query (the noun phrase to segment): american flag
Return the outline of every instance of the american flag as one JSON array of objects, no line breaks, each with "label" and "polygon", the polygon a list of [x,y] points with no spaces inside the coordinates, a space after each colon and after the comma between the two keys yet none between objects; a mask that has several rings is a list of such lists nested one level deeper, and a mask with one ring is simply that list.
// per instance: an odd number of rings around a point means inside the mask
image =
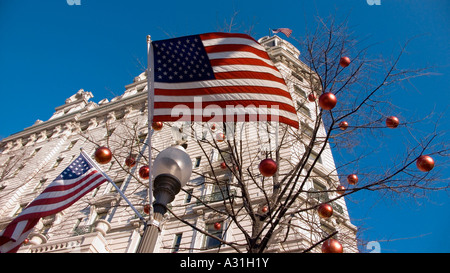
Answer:
[{"label": "american flag", "polygon": [[[244,34],[222,33],[207,33],[152,42],[154,67],[154,112],[153,121],[176,121],[181,118],[173,115],[172,110],[178,107],[187,108],[191,111],[190,121],[208,121],[212,118],[201,111],[206,108],[210,111],[221,114],[223,118],[230,113],[226,111],[227,107],[237,109],[241,106],[245,107],[245,112],[240,112],[240,119],[234,115],[234,121],[250,121],[259,120],[278,121],[298,128],[297,114],[293,104],[292,99],[282,75],[272,62],[264,48],[253,38]],[[200,115],[197,105],[200,99],[201,101]]]},{"label": "american flag", "polygon": [[292,30],[288,28],[278,28],[271,31],[274,33],[278,33],[280,32],[284,34],[289,38],[292,33]]},{"label": "american flag", "polygon": [[31,231],[41,218],[55,214],[65,209],[73,204],[87,193],[100,185],[107,180],[89,161],[86,155],[82,152],[58,177],[11,222],[0,235],[0,253],[15,253],[20,247]]}]

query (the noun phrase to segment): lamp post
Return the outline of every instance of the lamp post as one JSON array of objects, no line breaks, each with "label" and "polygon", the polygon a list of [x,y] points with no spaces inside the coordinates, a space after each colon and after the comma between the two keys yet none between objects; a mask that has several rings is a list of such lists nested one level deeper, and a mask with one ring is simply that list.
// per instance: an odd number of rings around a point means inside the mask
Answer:
[{"label": "lamp post", "polygon": [[153,163],[153,175],[155,178],[153,184],[153,196],[155,197],[155,201],[153,205],[153,219],[151,216],[148,221],[137,252],[142,253],[153,253],[158,236],[160,222],[162,221],[163,217],[167,210],[167,204],[173,201],[175,197],[190,178],[192,171],[192,163],[191,159],[182,146],[177,145],[165,149],[158,154]]}]

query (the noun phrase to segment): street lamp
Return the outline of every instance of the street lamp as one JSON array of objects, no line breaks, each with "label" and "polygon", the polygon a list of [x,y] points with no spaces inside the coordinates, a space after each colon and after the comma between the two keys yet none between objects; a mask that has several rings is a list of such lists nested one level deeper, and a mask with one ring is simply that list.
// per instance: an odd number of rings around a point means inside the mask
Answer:
[{"label": "street lamp", "polygon": [[191,159],[182,146],[177,145],[165,149],[158,154],[153,163],[153,175],[155,178],[153,184],[153,196],[155,197],[155,201],[153,205],[153,219],[149,219],[139,246],[137,252],[142,253],[152,253],[154,250],[158,236],[159,224],[167,210],[167,204],[172,202],[183,186],[189,181],[192,171],[192,163]]}]

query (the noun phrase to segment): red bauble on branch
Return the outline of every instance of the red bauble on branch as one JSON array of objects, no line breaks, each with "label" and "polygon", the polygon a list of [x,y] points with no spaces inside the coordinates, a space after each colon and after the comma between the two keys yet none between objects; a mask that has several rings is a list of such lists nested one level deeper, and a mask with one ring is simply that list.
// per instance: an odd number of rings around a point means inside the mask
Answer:
[{"label": "red bauble on branch", "polygon": [[431,171],[434,167],[434,161],[431,157],[426,155],[422,155],[417,159],[416,164],[417,167],[420,171],[425,172]]},{"label": "red bauble on branch", "polygon": [[314,93],[310,93],[308,96],[308,100],[311,102],[314,102],[316,99],[316,95]]},{"label": "red bauble on branch", "polygon": [[216,125],[214,124],[212,124],[211,129],[211,130],[215,130],[216,129]]},{"label": "red bauble on branch", "polygon": [[353,185],[357,184],[358,180],[358,176],[355,174],[351,174],[347,176],[347,180],[349,184]]},{"label": "red bauble on branch", "polygon": [[339,61],[340,66],[345,68],[346,67],[351,63],[350,58],[348,57],[341,57],[340,62]]},{"label": "red bauble on branch", "polygon": [[220,165],[221,169],[226,169],[227,167],[226,163],[224,162],[223,161]]},{"label": "red bauble on branch", "polygon": [[156,131],[158,131],[162,129],[163,127],[163,122],[153,122],[152,124],[152,128]]},{"label": "red bauble on branch", "polygon": [[324,253],[343,253],[343,248],[341,244],[335,239],[328,239],[323,243],[321,249],[323,254]]},{"label": "red bauble on branch", "polygon": [[147,165],[142,166],[139,170],[139,176],[143,179],[149,179],[149,166]]},{"label": "red bauble on branch", "polygon": [[125,161],[125,165],[128,167],[130,167],[130,168],[135,166],[136,162],[137,161],[133,158],[135,157],[129,156],[128,156]]},{"label": "red bauble on branch", "polygon": [[268,158],[261,161],[258,167],[261,174],[266,177],[270,177],[274,175],[276,173],[277,169],[277,163],[273,160],[269,158]]},{"label": "red bauble on branch", "polygon": [[343,185],[339,185],[336,189],[337,189],[337,193],[341,195],[344,194],[346,189],[345,188]]},{"label": "red bauble on branch", "polygon": [[348,127],[348,122],[344,121],[343,120],[340,124],[339,122],[339,128],[342,130],[346,130]]},{"label": "red bauble on branch", "polygon": [[223,142],[225,138],[225,135],[222,133],[220,132],[216,134],[216,141],[219,142]]},{"label": "red bauble on branch", "polygon": [[214,229],[219,230],[221,229],[221,223],[217,222],[214,224]]},{"label": "red bauble on branch", "polygon": [[333,209],[332,206],[326,203],[320,205],[317,211],[319,216],[324,219],[327,219],[331,217],[333,213]]},{"label": "red bauble on branch", "polygon": [[110,162],[112,158],[112,152],[106,147],[99,147],[95,152],[94,157],[96,161],[100,164],[106,164]]},{"label": "red bauble on branch", "polygon": [[144,213],[148,215],[150,212],[150,205],[148,204],[147,203],[144,207]]},{"label": "red bauble on branch", "polygon": [[325,92],[327,93],[323,93],[319,98],[319,105],[322,109],[326,110],[330,110],[334,108],[335,107],[337,103],[337,99],[335,95],[329,92]]},{"label": "red bauble on branch", "polygon": [[399,124],[399,120],[398,118],[394,116],[391,116],[386,119],[386,126],[389,128],[397,128],[397,127]]},{"label": "red bauble on branch", "polygon": [[266,213],[268,210],[268,206],[263,206],[261,209],[261,211],[262,213]]}]

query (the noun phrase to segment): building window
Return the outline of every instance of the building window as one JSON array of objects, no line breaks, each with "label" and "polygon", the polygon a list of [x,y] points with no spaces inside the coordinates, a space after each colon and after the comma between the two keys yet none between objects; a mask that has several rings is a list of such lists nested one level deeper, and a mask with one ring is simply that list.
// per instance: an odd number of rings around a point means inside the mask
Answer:
[{"label": "building window", "polygon": [[15,158],[15,155],[11,156],[10,156],[7,161],[3,164],[2,163],[1,167],[8,166],[11,161]]},{"label": "building window", "polygon": [[44,178],[40,180],[34,189],[34,192],[36,192],[40,189],[41,189],[48,179],[46,178]]},{"label": "building window", "polygon": [[313,151],[312,150],[308,159],[312,161],[313,161],[317,158],[318,158],[317,163],[318,163],[322,164],[322,160],[320,156],[318,155],[319,154]]},{"label": "building window", "polygon": [[[114,182],[116,186],[117,186],[120,190],[123,183],[125,181],[122,179],[123,180],[119,180]],[[115,187],[111,185],[111,189],[110,192],[112,193],[116,193],[117,191]]]},{"label": "building window", "polygon": [[37,148],[31,153],[30,158],[34,157],[41,149],[42,148]]},{"label": "building window", "polygon": [[54,169],[58,167],[63,160],[65,158],[58,158],[52,167],[52,169]]},{"label": "building window", "polygon": [[182,234],[183,233],[177,233],[179,234],[175,234],[175,236],[172,249],[172,253],[174,253],[178,252],[181,244]]},{"label": "building window", "polygon": [[[322,231],[322,238],[326,238],[332,234],[336,232],[336,229],[333,227],[329,225],[322,222],[320,223],[320,227]],[[332,238],[337,239],[336,236],[337,238],[336,234],[331,237]]]},{"label": "building window", "polygon": [[15,176],[24,168],[24,165],[20,165],[16,170],[14,174],[12,175]]},{"label": "building window", "polygon": [[85,224],[83,220],[85,218],[78,218],[75,224],[73,229],[72,230],[72,235],[75,236],[82,235],[91,232],[92,228],[92,226],[88,225]]},{"label": "building window", "polygon": [[314,133],[314,131],[311,127],[304,123],[301,123],[301,127],[302,133],[310,137],[313,137]]},{"label": "building window", "polygon": [[73,141],[72,141],[66,149],[66,150],[70,150],[74,147],[77,142],[77,140]]},{"label": "building window", "polygon": [[[218,222],[220,225],[220,229],[216,229],[215,224],[216,223],[211,223],[206,226],[206,231],[207,233],[215,236],[221,239],[223,239],[223,222]],[[219,247],[221,244],[222,243],[218,240],[210,236],[205,235],[205,239],[204,246],[205,249],[209,249]]]},{"label": "building window", "polygon": [[210,161],[213,162],[214,162],[218,160],[218,157],[219,153],[217,149],[213,149],[211,150]]},{"label": "building window", "polygon": [[298,86],[296,85],[294,85],[294,89],[296,92],[297,93],[304,98],[307,98],[306,92]]},{"label": "building window", "polygon": [[92,197],[95,197],[97,194],[100,188],[100,186],[96,188],[95,188],[92,193]]},{"label": "building window", "polygon": [[15,212],[12,217],[15,218],[16,217],[23,211],[24,207],[25,206],[19,206]]},{"label": "building window", "polygon": [[107,129],[107,132],[105,137],[109,138],[110,137],[111,137],[114,132],[116,128],[109,128],[111,129]]},{"label": "building window", "polygon": [[230,197],[230,189],[229,185],[225,184],[226,185],[220,185],[214,184],[211,195],[211,200],[212,202],[217,201],[221,201]]},{"label": "building window", "polygon": [[105,212],[99,213],[97,215],[94,222],[95,224],[95,221],[100,220],[105,220],[107,216],[108,212],[106,210]]},{"label": "building window", "polygon": [[293,76],[302,82],[303,82],[303,78],[297,73],[293,71],[291,73],[292,77]]},{"label": "building window", "polygon": [[110,164],[108,171],[110,171],[113,167],[115,163],[115,161],[111,161]]},{"label": "building window", "polygon": [[327,187],[322,184],[322,183],[315,179],[313,179],[313,188],[309,190],[312,194],[311,197],[316,199],[320,202],[322,203],[330,201],[329,200],[329,195],[328,197]]},{"label": "building window", "polygon": [[147,137],[147,136],[146,132],[145,134],[140,134],[138,137],[138,144],[145,144],[145,141]]},{"label": "building window", "polygon": [[187,190],[185,202],[186,204],[191,202],[192,198],[193,189],[188,189],[190,190]]},{"label": "building window", "polygon": [[201,156],[197,157],[196,156],[195,164],[195,168],[199,167],[201,162]]},{"label": "building window", "polygon": [[310,109],[301,102],[299,101],[297,101],[297,111],[311,118],[311,113]]},{"label": "building window", "polygon": [[40,231],[41,234],[44,235],[48,235],[48,233],[50,229],[52,226],[51,222],[50,224],[47,224],[43,225],[43,226]]}]

